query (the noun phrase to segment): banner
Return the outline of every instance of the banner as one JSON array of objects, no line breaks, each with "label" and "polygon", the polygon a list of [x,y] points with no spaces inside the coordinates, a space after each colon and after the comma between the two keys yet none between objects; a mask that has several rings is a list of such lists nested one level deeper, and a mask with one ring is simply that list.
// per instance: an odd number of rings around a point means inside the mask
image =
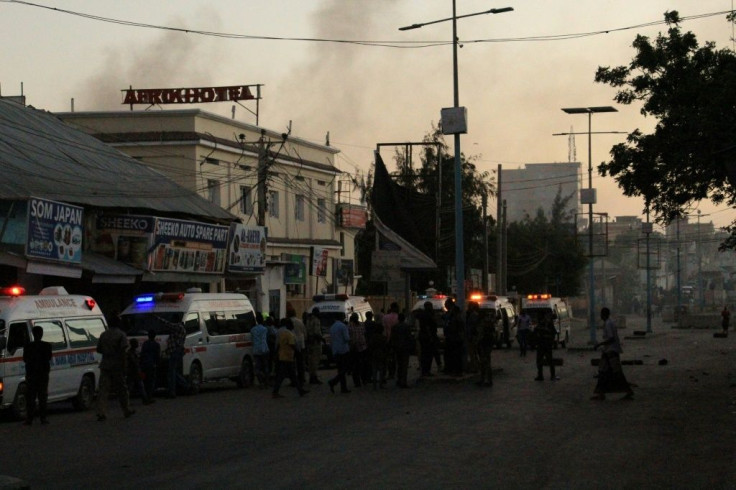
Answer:
[{"label": "banner", "polygon": [[154,236],[154,248],[151,263],[151,271],[183,271],[207,273],[224,273],[225,266],[229,231],[229,227],[198,222],[161,218],[156,218]]},{"label": "banner", "polygon": [[68,204],[49,200],[31,197],[28,201],[28,219],[26,243],[26,256],[36,258],[51,260],[67,264],[80,264],[82,255],[82,242],[84,234],[83,225],[83,208]]},{"label": "banner", "polygon": [[96,221],[96,232],[91,249],[97,253],[142,269],[149,269],[148,262],[148,251],[152,244],[155,222],[155,218],[151,216],[105,214],[98,217]]},{"label": "banner", "polygon": [[290,263],[285,266],[284,277],[284,284],[305,285],[306,283],[308,258],[309,257],[300,255],[281,253],[281,259]]},{"label": "banner", "polygon": [[266,257],[267,235],[266,227],[260,226],[246,226],[236,223],[231,226],[229,249],[229,257],[228,270],[232,272],[245,272],[263,274],[265,270]]},{"label": "banner", "polygon": [[310,275],[322,277],[326,277],[327,273],[328,257],[328,249],[323,247],[313,246],[311,249],[311,261]]}]

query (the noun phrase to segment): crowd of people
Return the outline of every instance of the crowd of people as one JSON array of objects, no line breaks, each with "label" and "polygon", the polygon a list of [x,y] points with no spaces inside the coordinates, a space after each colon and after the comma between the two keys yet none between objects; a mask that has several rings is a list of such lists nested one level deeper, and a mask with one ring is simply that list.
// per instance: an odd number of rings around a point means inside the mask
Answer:
[{"label": "crowd of people", "polygon": [[[469,302],[465,315],[449,297],[442,315],[438,317],[431,302],[426,302],[423,309],[413,312],[410,318],[399,312],[399,304],[392,303],[388,312],[376,315],[368,312],[363,323],[356,312],[351,314],[346,322],[336,319],[329,328],[329,337],[324,335],[318,306],[298,317],[293,307],[287,308],[287,316],[281,319],[256,313],[256,324],[251,330],[255,376],[259,387],[271,390],[272,398],[284,398],[279,389],[287,378],[301,397],[309,393],[305,386],[323,384],[318,369],[324,358],[323,346],[329,342],[329,351],[338,371],[327,383],[332,393],[339,385],[340,393],[349,393],[348,376],[355,388],[372,385],[376,390],[385,388],[392,379],[398,388],[409,388],[408,375],[410,356],[418,356],[421,377],[433,377],[432,367],[450,376],[461,376],[465,373],[479,373],[478,386],[492,386],[491,352],[496,340],[497,319],[486,317],[475,302]],[[180,390],[191,391],[190,382],[181,373],[186,333],[183,323],[171,323],[161,319],[168,329],[169,338],[163,353],[153,330],[139,348],[137,339],[128,340],[115,317],[98,340],[97,351],[102,354],[96,412],[98,422],[106,420],[108,395],[112,389],[116,393],[124,416],[128,418],[136,412],[130,406],[130,391],[140,396],[143,404],[153,404],[158,367],[166,358],[167,379],[166,396],[173,399]],[[622,351],[616,327],[607,308],[603,308],[600,315],[604,325],[603,340],[594,348],[603,347],[593,400],[603,400],[608,392],[625,392],[625,399],[633,399],[633,392],[622,371],[619,357]],[[39,417],[44,424],[48,423],[46,405],[51,345],[42,341],[43,329],[33,328],[34,341],[27,346],[24,355],[29,386],[28,414],[25,424],[30,425],[34,419],[37,397]],[[536,351],[537,381],[544,381],[543,366],[549,365],[550,380],[557,381],[552,351],[556,332],[552,313],[547,313],[537,318],[533,332]],[[518,338],[521,357],[527,352],[532,320],[527,313],[522,313],[518,320]],[[728,328],[728,316],[724,315],[724,330]],[[442,345],[438,333],[441,328],[444,340]]]}]

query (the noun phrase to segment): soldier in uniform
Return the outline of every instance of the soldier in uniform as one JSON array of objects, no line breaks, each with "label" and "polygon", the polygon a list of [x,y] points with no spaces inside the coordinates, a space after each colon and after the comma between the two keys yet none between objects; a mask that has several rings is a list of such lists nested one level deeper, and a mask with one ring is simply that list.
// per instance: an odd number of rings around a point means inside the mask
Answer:
[{"label": "soldier in uniform", "polygon": [[322,354],[322,347],[324,340],[322,333],[321,323],[319,317],[320,313],[318,308],[314,307],[306,322],[306,335],[308,362],[308,369],[310,378],[308,383],[317,385],[322,383],[317,374]]}]

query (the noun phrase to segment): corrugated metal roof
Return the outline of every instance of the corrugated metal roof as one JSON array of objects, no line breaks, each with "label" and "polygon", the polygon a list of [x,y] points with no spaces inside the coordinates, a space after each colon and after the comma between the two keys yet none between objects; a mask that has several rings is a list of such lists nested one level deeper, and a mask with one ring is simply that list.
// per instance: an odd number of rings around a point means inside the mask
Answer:
[{"label": "corrugated metal roof", "polygon": [[13,200],[25,200],[32,196],[82,205],[104,208],[124,208],[189,215],[223,221],[232,221],[238,218],[193,192],[177,184],[160,173],[90,136],[68,126],[52,114],[0,98],[0,167],[3,177],[0,181],[0,199]]}]

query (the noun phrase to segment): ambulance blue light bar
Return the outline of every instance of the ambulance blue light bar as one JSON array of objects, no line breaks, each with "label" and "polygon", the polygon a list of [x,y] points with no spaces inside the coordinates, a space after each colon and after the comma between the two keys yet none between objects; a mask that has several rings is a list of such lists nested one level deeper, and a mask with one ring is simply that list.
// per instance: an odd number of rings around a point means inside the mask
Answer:
[{"label": "ambulance blue light bar", "polygon": [[147,304],[154,303],[155,299],[154,295],[152,294],[147,294],[149,295],[145,295],[137,296],[135,299],[135,303],[138,304]]}]

